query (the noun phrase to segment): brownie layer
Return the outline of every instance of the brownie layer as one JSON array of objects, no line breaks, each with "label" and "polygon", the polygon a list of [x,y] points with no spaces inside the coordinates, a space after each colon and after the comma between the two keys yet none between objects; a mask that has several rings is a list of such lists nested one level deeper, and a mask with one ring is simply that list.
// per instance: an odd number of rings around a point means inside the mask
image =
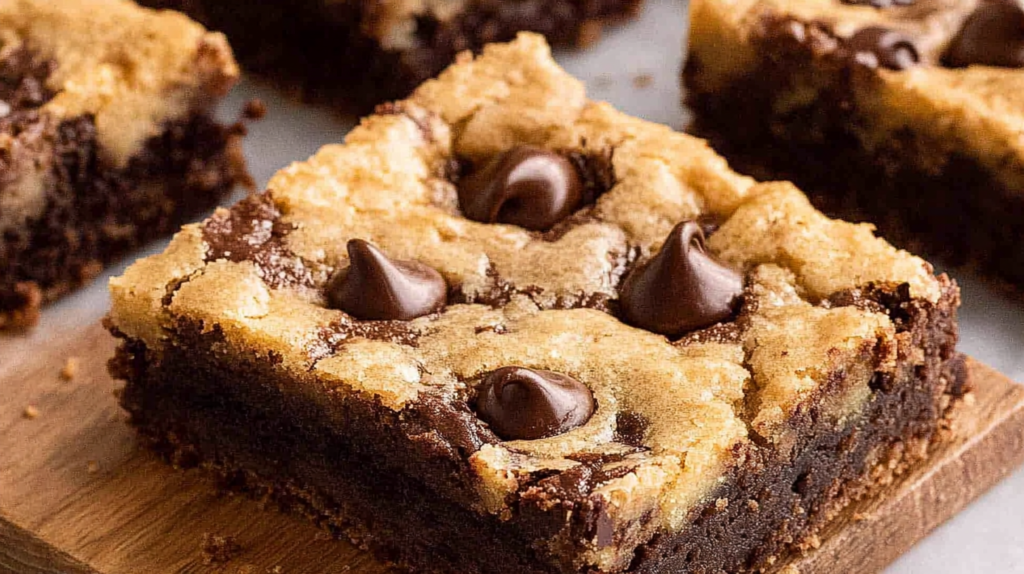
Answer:
[{"label": "brownie layer", "polygon": [[249,2],[205,0],[141,0],[142,5],[183,11],[211,28],[226,32],[240,61],[247,69],[267,76],[300,93],[304,98],[316,101],[344,101],[353,105],[355,111],[369,111],[376,103],[406,97],[415,86],[441,72],[462,50],[480,50],[485,44],[511,40],[518,31],[537,31],[556,44],[586,44],[598,33],[602,25],[632,16],[643,0],[563,0],[475,1],[463,12],[443,22],[429,15],[416,19],[415,47],[399,50],[387,50],[365,31],[375,28],[375,14],[386,12],[383,0],[355,0],[347,2],[326,2],[319,0]]},{"label": "brownie layer", "polygon": [[[862,145],[862,136],[872,130],[856,107],[853,89],[870,89],[870,82],[878,81],[871,69],[864,68],[850,58],[827,53],[814,43],[821,34],[793,34],[801,28],[784,19],[764,25],[765,34],[758,45],[758,70],[711,94],[697,90],[703,66],[698,54],[689,56],[683,79],[688,88],[686,102],[695,112],[690,131],[708,139],[738,170],[763,179],[792,180],[807,193],[817,207],[833,217],[874,223],[883,237],[901,247],[943,259],[946,264],[973,269],[1001,284],[1024,291],[1024,252],[1017,247],[1024,232],[1024,192],[1010,188],[973,158],[949,150],[951,144],[905,128],[871,150]],[[807,91],[808,82],[819,88],[817,97],[802,99],[808,104],[793,108],[791,94]],[[780,100],[789,103],[786,113],[778,112]]]},{"label": "brownie layer", "polygon": [[[843,387],[846,373],[837,372],[787,423],[797,440],[789,456],[770,445],[761,444],[707,505],[691,513],[691,526],[679,534],[660,534],[639,550],[629,572],[686,572],[719,573],[756,572],[768,569],[782,557],[816,547],[818,532],[848,504],[869,495],[930,454],[933,447],[949,437],[961,399],[971,388],[963,357],[954,350],[957,337],[955,310],[960,302],[957,288],[944,279],[944,297],[934,306],[910,299],[904,287],[872,288],[837,294],[829,302],[835,306],[856,305],[888,313],[897,327],[902,348],[894,375],[875,374],[869,385],[875,393],[859,419],[837,429],[824,411],[830,396]],[[920,349],[925,355],[924,363],[916,366],[907,354]],[[862,357],[869,363],[874,357]]]},{"label": "brownie layer", "polygon": [[0,136],[39,141],[38,148],[48,153],[37,161],[51,164],[45,191],[45,206],[41,214],[23,226],[5,230],[0,247],[0,328],[29,326],[36,321],[40,305],[89,281],[106,265],[132,249],[177,228],[182,222],[212,207],[246,177],[239,142],[244,128],[221,126],[203,111],[165,126],[164,133],[149,140],[124,169],[114,169],[104,164],[97,147],[95,121],[89,116],[58,122],[34,110],[23,108],[0,120]]},{"label": "brownie layer", "polygon": [[[184,320],[178,322],[171,344],[157,356],[138,341],[125,340],[111,364],[113,375],[128,381],[121,402],[144,437],[175,462],[186,466],[200,463],[221,473],[233,487],[269,494],[338,532],[343,532],[374,550],[381,558],[427,572],[502,573],[580,571],[565,558],[546,555],[546,541],[568,528],[584,540],[597,536],[601,544],[631,544],[604,533],[601,508],[588,504],[590,491],[607,477],[594,472],[598,464],[535,479],[522,487],[508,520],[470,510],[460,504],[459,491],[473,486],[465,457],[495,437],[471,434],[474,427],[443,401],[420,400],[399,414],[364,398],[336,395],[328,401],[311,401],[275,365],[274,358],[260,359],[244,354],[224,354],[223,335]],[[837,294],[828,305],[856,305],[887,312],[897,326],[901,348],[896,375],[876,376],[871,385],[875,392],[862,417],[840,426],[822,411],[830,396],[840,396],[846,373],[837,373],[790,423],[799,438],[785,453],[766,443],[737,454],[737,468],[705,506],[693,510],[684,531],[658,533],[637,549],[627,572],[742,572],[768,565],[774,557],[813,542],[813,535],[835,511],[886,481],[894,471],[925,456],[928,446],[941,438],[966,383],[962,360],[955,352],[957,289],[944,279],[944,295],[935,306],[911,299],[904,285]],[[861,359],[871,365],[877,359],[869,353]]]}]

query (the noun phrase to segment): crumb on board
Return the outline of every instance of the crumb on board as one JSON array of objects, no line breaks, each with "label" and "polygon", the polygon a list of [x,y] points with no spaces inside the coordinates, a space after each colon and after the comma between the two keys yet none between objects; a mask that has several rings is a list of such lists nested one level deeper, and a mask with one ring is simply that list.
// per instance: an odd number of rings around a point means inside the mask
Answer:
[{"label": "crumb on board", "polygon": [[40,412],[36,406],[29,405],[24,408],[23,413],[23,418],[30,420],[34,420],[40,416]]},{"label": "crumb on board", "polygon": [[276,566],[269,570],[269,574],[283,574],[283,568],[280,566]]},{"label": "crumb on board", "polygon": [[251,564],[246,564],[241,566],[236,570],[236,574],[256,574],[257,570],[256,569],[257,567]]},{"label": "crumb on board", "polygon": [[633,85],[638,89],[644,89],[652,86],[654,82],[654,78],[651,74],[647,73],[642,73],[644,74],[639,74],[633,77]]},{"label": "crumb on board", "polygon": [[60,373],[60,378],[65,381],[72,381],[76,376],[79,370],[80,360],[78,357],[72,356],[66,359]]},{"label": "crumb on board", "polygon": [[203,564],[208,565],[224,563],[228,562],[241,550],[241,546],[230,536],[219,536],[208,533],[203,533],[200,542],[200,552]]},{"label": "crumb on board", "polygon": [[779,571],[779,574],[800,574],[800,570],[795,566],[791,565],[787,565]]},{"label": "crumb on board", "polygon": [[87,464],[87,472],[90,474],[95,474],[99,469],[98,463],[94,460],[90,460]]}]

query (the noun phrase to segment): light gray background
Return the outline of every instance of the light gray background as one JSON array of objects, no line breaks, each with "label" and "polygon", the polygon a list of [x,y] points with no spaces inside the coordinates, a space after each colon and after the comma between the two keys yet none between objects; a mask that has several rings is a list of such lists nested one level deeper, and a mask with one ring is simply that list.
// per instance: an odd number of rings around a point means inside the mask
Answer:
[{"label": "light gray background", "polygon": [[[607,100],[628,113],[679,128],[685,123],[685,113],[680,106],[679,73],[685,41],[685,0],[650,0],[639,20],[609,32],[598,45],[587,51],[558,53],[558,59],[570,72],[587,81],[591,98]],[[1019,471],[907,554],[890,569],[891,574],[941,574],[964,573],[1008,574],[1024,572],[1024,471]],[[223,108],[225,120],[234,118],[243,101],[256,96],[267,102],[270,112],[264,121],[253,125],[245,146],[252,173],[261,186],[277,170],[291,162],[307,158],[323,144],[341,141],[353,124],[326,110],[295,104],[265,86],[246,82],[230,96]],[[1018,381],[1024,381],[1024,301],[1015,301],[996,295],[969,277],[959,276],[964,301],[960,316],[962,337],[961,349]],[[94,285],[45,310],[41,325],[27,336],[42,344],[69,328],[101,319],[109,305],[103,276]],[[648,75],[654,80],[644,88],[635,84],[635,77]],[[107,272],[107,277],[121,273],[124,263]],[[146,252],[162,250],[163,241]]]}]

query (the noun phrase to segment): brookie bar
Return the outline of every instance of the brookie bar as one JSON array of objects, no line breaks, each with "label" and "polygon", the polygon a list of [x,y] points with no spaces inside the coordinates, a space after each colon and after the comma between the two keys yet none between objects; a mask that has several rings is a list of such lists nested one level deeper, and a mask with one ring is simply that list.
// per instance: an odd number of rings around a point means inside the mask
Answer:
[{"label": "brookie bar", "polygon": [[741,170],[762,177],[791,179],[810,193],[813,202],[832,216],[875,222],[883,236],[904,247],[922,250],[949,264],[973,268],[996,281],[1024,292],[1024,251],[1018,247],[1024,231],[1024,5],[1020,0],[693,0],[689,52],[685,73],[687,102],[695,111],[694,133],[707,138]]},{"label": "brookie bar", "polygon": [[382,101],[405,97],[421,82],[436,75],[452,62],[457,52],[480,49],[487,43],[511,40],[518,31],[538,31],[557,44],[582,46],[595,41],[604,26],[634,16],[639,10],[643,0],[265,0],[259,2],[214,0],[143,0],[141,4],[182,10],[212,28],[226,32],[246,69],[272,78],[309,99],[320,101],[344,100],[352,109],[368,110]]},{"label": "brookie bar", "polygon": [[218,125],[210,115],[213,104],[233,86],[239,73],[223,35],[208,33],[181,14],[153,12],[123,0],[11,0],[0,3],[0,328],[29,326],[36,322],[41,305],[88,281],[127,250],[179,226],[184,218],[211,207],[246,175],[238,143],[240,129]]},{"label": "brookie bar", "polygon": [[629,116],[586,98],[583,85],[556,66],[542,37],[526,34],[461,61],[402,101],[380,107],[345,139],[276,174],[266,190],[181,231],[165,253],[142,260],[111,282],[110,330],[122,339],[110,369],[126,383],[121,401],[144,440],[179,464],[203,464],[241,488],[267,494],[365,545],[382,558],[421,572],[498,573],[753,572],[811,544],[830,517],[928,454],[943,437],[968,383],[956,348],[958,288],[923,261],[875,237],[870,227],[828,219],[789,183],[759,183],[735,173],[701,140]]}]

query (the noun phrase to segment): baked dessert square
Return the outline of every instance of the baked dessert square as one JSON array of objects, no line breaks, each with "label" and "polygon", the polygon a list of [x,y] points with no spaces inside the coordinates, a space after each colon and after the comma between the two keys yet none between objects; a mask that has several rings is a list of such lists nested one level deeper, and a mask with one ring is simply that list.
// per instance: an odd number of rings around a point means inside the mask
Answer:
[{"label": "baked dessert square", "polygon": [[816,205],[830,215],[875,223],[884,237],[905,248],[925,251],[954,266],[973,268],[999,285],[1024,289],[1024,253],[1017,247],[1024,230],[1024,151],[1020,137],[1024,119],[1024,5],[1015,0],[693,0],[686,80],[687,102],[695,112],[694,133],[706,137],[741,171],[760,177],[791,179],[807,191]]},{"label": "baked dessert square", "polygon": [[261,2],[212,0],[141,0],[144,5],[181,10],[214,29],[226,32],[246,69],[270,78],[308,100],[343,103],[347,109],[366,112],[378,103],[406,97],[417,85],[443,71],[460,51],[480,49],[487,43],[511,40],[519,30],[543,33],[551,43],[583,47],[595,41],[605,26],[631,18],[639,11],[643,0],[307,0],[300,1],[266,0]]},{"label": "baked dessert square", "polygon": [[556,66],[542,37],[525,33],[512,43],[490,45],[475,59],[467,55],[405,100],[382,106],[340,143],[277,173],[266,190],[181,231],[165,253],[142,260],[111,282],[110,330],[121,340],[110,370],[127,383],[120,399],[142,437],[176,464],[207,466],[235,486],[277,498],[400,565],[422,572],[752,572],[811,544],[830,517],[922,458],[943,439],[969,382],[956,349],[958,288],[924,261],[875,237],[870,227],[827,219],[791,183],[761,183],[737,174],[700,139],[628,116],[586,97],[583,85]]},{"label": "baked dessert square", "polygon": [[207,32],[181,14],[150,11],[123,0],[14,0],[0,3],[0,328],[30,326],[37,320],[40,305],[82,285],[131,248],[178,228],[185,218],[213,207],[236,183],[246,178],[239,146],[242,128],[219,125],[211,115],[213,105],[235,84],[239,72],[223,35]]}]

